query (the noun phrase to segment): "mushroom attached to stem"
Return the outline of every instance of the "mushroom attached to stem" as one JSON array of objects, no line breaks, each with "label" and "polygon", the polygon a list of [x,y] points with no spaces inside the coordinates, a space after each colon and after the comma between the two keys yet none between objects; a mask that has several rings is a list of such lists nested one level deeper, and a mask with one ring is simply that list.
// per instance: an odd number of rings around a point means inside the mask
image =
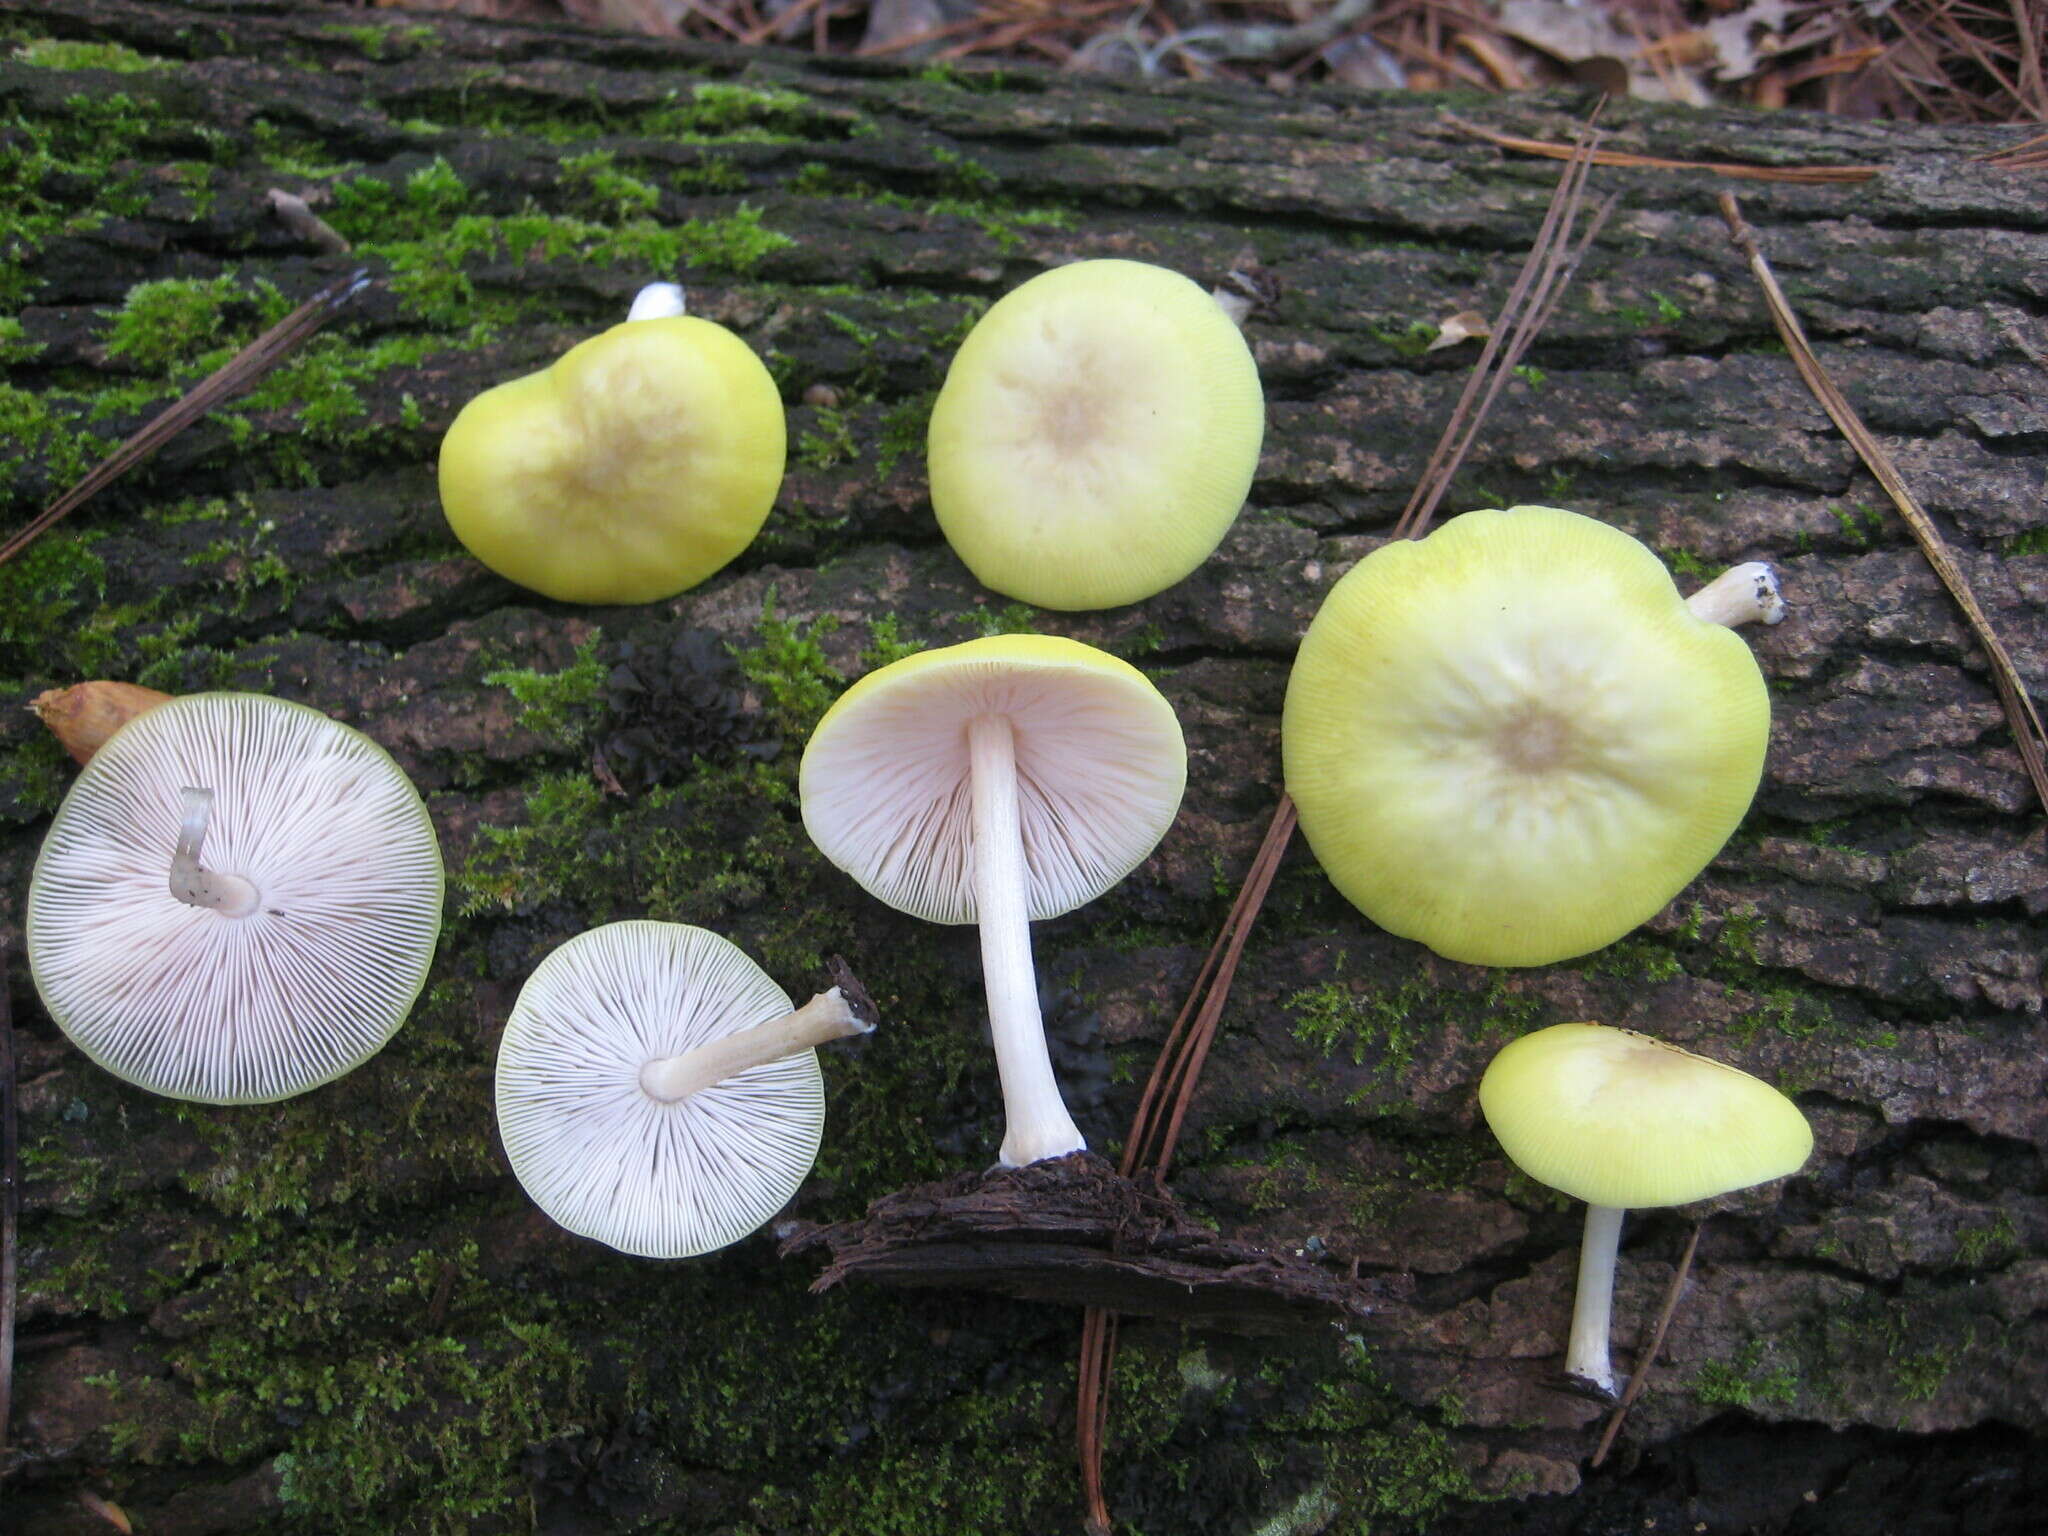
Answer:
[{"label": "mushroom attached to stem", "polygon": [[1565,1367],[1568,1376],[1610,1399],[1617,1388],[1609,1351],[1612,1297],[1621,1229],[1626,1209],[1687,1204],[1794,1174],[1812,1150],[1811,1129],[1793,1102],[1748,1073],[1630,1030],[1568,1022],[1511,1041],[1491,1062],[1478,1088],[1482,1113],[1511,1161],[1532,1179],[1588,1203]]},{"label": "mushroom attached to stem", "polygon": [[452,530],[479,560],[508,579],[559,600],[591,603],[639,603],[665,598],[702,582],[745,549],[763,525],[777,494],[785,465],[786,425],[779,392],[765,366],[741,338],[709,320],[686,316],[683,289],[663,282],[640,291],[626,321],[576,346],[544,370],[491,388],[465,405],[443,439],[438,469],[442,505]]},{"label": "mushroom attached to stem", "polygon": [[567,1230],[641,1257],[682,1258],[717,1250],[753,1232],[788,1202],[814,1164],[824,1122],[822,1077],[815,1054],[818,1046],[875,1028],[874,1006],[849,975],[799,1009],[737,946],[706,930],[672,923],[633,921],[606,925],[573,938],[549,954],[526,983],[503,1033],[495,1077],[500,1132],[517,1179],[546,1214]]},{"label": "mushroom attached to stem", "polygon": [[369,738],[303,705],[258,695],[220,693],[169,699],[134,716],[95,751],[60,807],[38,857],[27,909],[29,953],[36,984],[53,1019],[88,1056],[116,1075],[159,1094],[214,1103],[262,1102],[292,1096],[339,1076],[374,1054],[400,1026],[424,982],[439,932],[444,878],[435,832],[420,797],[392,759]]},{"label": "mushroom attached to stem", "polygon": [[1553,508],[1524,507],[1460,515],[1423,540],[1392,542],[1372,552],[1335,585],[1305,636],[1289,684],[1282,729],[1286,779],[1304,834],[1335,885],[1376,924],[1458,961],[1511,967],[1549,963],[1604,947],[1653,915],[1713,858],[1745,814],[1760,780],[1769,733],[1770,695],[1754,656],[1728,625],[1783,616],[1767,567],[1740,566],[1687,603],[1661,562],[1635,538],[1590,518]]},{"label": "mushroom attached to stem", "polygon": [[1049,636],[1002,636],[910,656],[862,678],[835,703],[814,732],[800,771],[805,826],[824,854],[877,898],[930,922],[979,924],[990,1024],[1007,1114],[1000,1161],[1014,1167],[1080,1150],[1086,1145],[1061,1098],[1045,1043],[1028,924],[1070,911],[1108,890],[1148,855],[1174,820],[1185,784],[1185,746],[1171,706],[1134,667],[1080,642]]}]

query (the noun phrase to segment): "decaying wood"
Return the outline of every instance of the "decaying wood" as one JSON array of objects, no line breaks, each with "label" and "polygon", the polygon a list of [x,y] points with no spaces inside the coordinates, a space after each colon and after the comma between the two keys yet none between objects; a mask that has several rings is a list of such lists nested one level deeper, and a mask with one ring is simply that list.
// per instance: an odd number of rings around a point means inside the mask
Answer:
[{"label": "decaying wood", "polygon": [[1371,1316],[1386,1287],[1343,1278],[1297,1254],[1229,1240],[1189,1217],[1155,1181],[1128,1180],[1098,1155],[1081,1153],[1025,1167],[967,1174],[881,1198],[856,1222],[800,1226],[784,1238],[779,1252],[786,1258],[830,1257],[811,1287],[819,1293],[850,1281],[918,1289],[956,1287],[1078,1307],[1091,1305],[1239,1334],[1259,1335],[1319,1329]]},{"label": "decaying wood", "polygon": [[[1144,668],[1177,710],[1191,751],[1184,813],[1155,855],[1115,892],[1033,932],[1058,1073],[1091,1146],[1116,1147],[1280,792],[1278,720],[1295,643],[1336,579],[1390,534],[1471,366],[1464,346],[1424,351],[1446,314],[1499,311],[1559,173],[1445,125],[1427,98],[1305,89],[1287,96],[731,53],[586,32],[265,1],[48,0],[9,24],[130,51],[124,70],[0,57],[0,136],[10,157],[98,110],[144,126],[96,176],[26,157],[34,234],[8,253],[4,407],[28,425],[0,453],[0,527],[16,529],[203,372],[199,359],[362,266],[378,279],[253,402],[206,416],[0,572],[0,942],[21,953],[23,893],[66,766],[22,704],[88,676],[278,692],[363,728],[422,786],[452,874],[443,947],[414,1016],[371,1064],[300,1101],[222,1110],[169,1104],[114,1082],[67,1044],[15,968],[22,1152],[19,1353],[0,1501],[29,1536],[75,1536],[86,1491],[156,1532],[405,1527],[802,1531],[1071,1529],[1075,1306],[865,1284],[816,1294],[765,1237],[687,1266],[630,1262],[552,1228],[519,1194],[490,1125],[496,1034],[531,968],[572,933],[621,916],[698,922],[735,938],[794,991],[836,950],[860,969],[890,1025],[825,1063],[827,1138],[787,1219],[831,1228],[889,1194],[992,1161],[1002,1097],[978,1024],[975,938],[886,911],[814,853],[795,807],[795,764],[820,701],[889,651],[1022,624],[1106,646]],[[1172,1197],[1218,1244],[1308,1259],[1333,1284],[1389,1291],[1354,1328],[1256,1339],[1133,1317],[1121,1331],[1105,1479],[1116,1515],[1153,1535],[1393,1521],[1448,1494],[1561,1496],[1543,1515],[1584,1530],[1805,1521],[1874,1530],[1963,1499],[1984,1524],[2040,1496],[2048,1405],[2047,832],[1969,627],[1785,353],[1704,176],[1616,163],[1595,174],[1620,200],[1473,446],[1442,510],[1541,501],[1592,511],[1655,546],[1685,587],[1748,558],[1777,564],[1794,612],[1754,642],[1775,710],[1764,784],[1743,830],[1670,909],[1606,954],[1520,973],[1457,967],[1365,925],[1298,845],[1280,864],[1181,1126]],[[1743,205],[1820,359],[1933,519],[2028,686],[2048,681],[2048,439],[2037,331],[2048,308],[2048,217],[2035,176],[1971,158],[2019,134],[1615,105],[1602,114],[1603,150],[1683,162],[1877,168],[1860,183],[1744,182]],[[987,301],[1054,263],[1108,254],[1167,263],[1213,287],[1254,260],[1279,296],[1246,322],[1270,415],[1251,506],[1212,559],[1175,590],[1108,614],[1021,613],[969,577],[933,526],[917,442],[953,348]],[[792,455],[780,502],[754,547],[698,590],[647,608],[575,609],[522,594],[465,555],[437,511],[434,454],[460,405],[611,323],[658,278],[769,358],[789,409]],[[1817,1130],[1809,1169],[1719,1210],[1617,1455],[1587,1476],[1600,1408],[1549,1385],[1569,1309],[1578,1217],[1510,1173],[1477,1117],[1473,1084],[1513,1032],[1582,1017],[1654,1031],[1788,1088]],[[171,369],[110,348],[122,307],[146,283],[221,281],[220,337],[196,336]],[[1632,1216],[1615,1306],[1621,1365],[1664,1291],[1691,1212]],[[1492,134],[1568,143],[1581,103],[1531,97],[1461,111]],[[355,250],[317,254],[264,207],[272,187],[306,198]],[[567,676],[550,720],[502,679]],[[1460,1536],[1520,1518],[1453,1504],[1435,1522]],[[1739,1486],[1743,1510],[1692,1505]]]}]

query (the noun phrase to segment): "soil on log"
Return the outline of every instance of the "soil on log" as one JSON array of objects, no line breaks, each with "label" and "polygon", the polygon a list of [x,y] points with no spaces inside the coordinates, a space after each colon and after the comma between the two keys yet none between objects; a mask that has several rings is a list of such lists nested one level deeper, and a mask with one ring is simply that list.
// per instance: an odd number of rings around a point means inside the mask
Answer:
[{"label": "soil on log", "polygon": [[[687,1265],[631,1261],[557,1231],[510,1180],[491,1123],[495,1037],[525,975],[568,934],[625,915],[702,923],[733,937],[798,996],[843,952],[877,994],[884,1030],[830,1059],[823,1157],[787,1219],[843,1222],[888,1192],[988,1166],[1002,1133],[973,936],[885,911],[822,861],[801,831],[794,776],[806,731],[845,682],[902,650],[1017,627],[1074,635],[1134,660],[1179,710],[1192,752],[1186,808],[1155,856],[1107,897],[1034,933],[1058,1071],[1090,1145],[1109,1153],[1278,794],[1277,718],[1295,642],[1335,578],[1386,535],[1450,409],[1473,349],[1422,350],[1443,316],[1499,304],[1557,175],[1459,133],[1430,97],[1115,85],[1025,71],[796,62],[587,33],[241,0],[185,5],[51,0],[1,21],[0,519],[10,529],[269,320],[358,263],[376,284],[263,388],[201,423],[0,575],[0,694],[17,701],[86,676],[270,690],[334,713],[387,746],[428,796],[452,874],[441,953],[415,1015],[379,1058],[320,1092],[270,1107],[196,1109],[125,1089],[65,1043],[13,965],[22,1119],[22,1314],[3,1523],[36,1536],[107,1529],[102,1500],[158,1536],[253,1530],[1019,1532],[1074,1530],[1072,1306],[848,1285],[818,1296],[767,1234]],[[1767,775],[1752,815],[1710,869],[1640,933],[1583,961],[1508,973],[1448,964],[1365,925],[1297,844],[1279,873],[1186,1125],[1171,1192],[1225,1241],[1299,1253],[1404,1294],[1357,1326],[1273,1339],[1129,1322],[1111,1398],[1107,1489],[1118,1518],[1149,1534],[1364,1529],[2038,1530],[2048,1389],[2048,1026],[2042,1016],[2048,841],[1976,648],[1898,520],[1796,378],[1699,174],[1599,169],[1622,203],[1470,459],[1446,510],[1538,500],[1590,510],[1651,542],[1685,583],[1742,558],[1779,564],[1794,616],[1755,641],[1776,705]],[[2037,694],[2048,689],[2048,206],[2041,179],[1971,159],[2020,135],[1619,105],[1606,114],[1612,147],[1683,159],[1877,166],[1860,185],[1736,184],[1820,354],[1926,501]],[[1251,506],[1201,571],[1148,603],[1096,615],[1032,612],[976,586],[937,535],[924,490],[921,432],[951,350],[993,297],[1050,263],[1109,254],[1159,261],[1213,283],[1250,256],[1281,285],[1249,330],[1271,407]],[[645,608],[575,608],[533,598],[469,560],[439,518],[432,462],[460,403],[614,321],[644,281],[672,277],[767,359],[791,412],[791,472],[763,537],[702,589]],[[1549,1385],[1570,1301],[1579,1213],[1511,1172],[1477,1118],[1473,1086],[1494,1049],[1526,1027],[1587,1017],[1649,1030],[1762,1074],[1799,1097],[1819,1144],[1800,1177],[1724,1203],[1618,1463],[1586,1475],[1598,1408]],[[24,709],[0,709],[0,939],[19,955],[25,882],[69,769]],[[1624,1233],[1615,1338],[1626,1369],[1692,1213],[1642,1213]],[[1453,102],[1489,128],[1562,141],[1580,102]],[[330,255],[272,214],[269,191],[295,193],[355,247]]]}]

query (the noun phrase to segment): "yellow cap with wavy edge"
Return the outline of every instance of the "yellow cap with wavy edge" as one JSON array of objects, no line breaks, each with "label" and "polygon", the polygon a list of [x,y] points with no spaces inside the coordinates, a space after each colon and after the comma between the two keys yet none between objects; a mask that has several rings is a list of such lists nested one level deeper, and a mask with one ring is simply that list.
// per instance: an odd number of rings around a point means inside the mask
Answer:
[{"label": "yellow cap with wavy edge", "polygon": [[1186,784],[1186,748],[1173,708],[1137,668],[1092,646],[1052,635],[988,637],[907,657],[862,677],[830,707],[811,737],[799,773],[805,827],[824,854],[878,899],[930,922],[976,922],[967,722],[980,715],[1003,714],[1012,724],[1030,919],[1041,920],[1076,908],[1111,887],[1149,854],[1173,823]]},{"label": "yellow cap with wavy edge", "polygon": [[1169,269],[1129,260],[1089,260],[1046,271],[1006,295],[978,322],[956,354],[932,413],[927,446],[933,511],[952,548],[981,582],[998,592],[1052,610],[1100,609],[1142,600],[1186,577],[1217,547],[1241,509],[1256,469],[1264,425],[1263,398],[1255,364],[1239,329],[1201,286]]},{"label": "yellow cap with wavy edge", "polygon": [[548,368],[488,390],[465,405],[444,439],[439,462],[440,499],[452,530],[478,560],[509,579],[552,598],[584,603],[638,603],[672,596],[705,580],[745,549],[763,525],[781,484],[787,432],[779,393],[765,366],[739,337],[715,323],[693,317],[666,316],[625,322],[573,348]]},{"label": "yellow cap with wavy edge", "polygon": [[1511,1041],[1491,1062],[1478,1088],[1481,1110],[1508,1157],[1533,1180],[1594,1205],[1623,1209],[1685,1204],[1794,1174],[1812,1153],[1812,1131],[1793,1101],[1752,1075],[1633,1031],[1590,1023],[1565,1023]]},{"label": "yellow cap with wavy edge", "polygon": [[1335,585],[1305,635],[1289,684],[1282,731],[1286,783],[1311,846],[1336,887],[1378,925],[1457,961],[1514,966],[1545,964],[1603,947],[1656,913],[1711,860],[1746,813],[1761,776],[1769,729],[1769,692],[1746,643],[1731,630],[1692,616],[1659,559],[1635,538],[1586,516],[1549,507],[1465,513],[1422,540],[1392,542],[1371,553]]}]

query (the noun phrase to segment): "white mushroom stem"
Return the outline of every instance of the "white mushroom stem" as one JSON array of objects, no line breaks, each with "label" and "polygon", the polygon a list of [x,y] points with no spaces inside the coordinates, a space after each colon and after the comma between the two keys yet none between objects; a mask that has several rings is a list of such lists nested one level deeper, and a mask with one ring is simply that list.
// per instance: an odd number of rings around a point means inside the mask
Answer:
[{"label": "white mushroom stem", "polygon": [[1625,1213],[1622,1208],[1588,1205],[1582,1244],[1575,1301],[1564,1371],[1611,1397],[1617,1390],[1609,1350],[1612,1302],[1620,1234]]},{"label": "white mushroom stem", "polygon": [[205,870],[199,862],[210,819],[214,795],[212,789],[187,787],[180,789],[182,818],[167,881],[171,895],[190,905],[209,908],[226,917],[245,917],[261,905],[261,895],[251,881],[235,874]]},{"label": "white mushroom stem", "polygon": [[639,1071],[640,1087],[651,1097],[663,1103],[674,1103],[752,1068],[787,1058],[847,1036],[872,1032],[874,1024],[858,1015],[838,986],[815,996],[802,1008],[671,1057],[647,1061]]},{"label": "white mushroom stem", "polygon": [[637,293],[627,316],[628,321],[683,316],[686,312],[685,290],[679,285],[671,283],[657,283],[645,286]]},{"label": "white mushroom stem", "polygon": [[1787,616],[1776,575],[1767,563],[1751,562],[1734,566],[1685,601],[1688,608],[1698,619],[1732,628],[1754,621],[1773,626]]},{"label": "white mushroom stem", "polygon": [[1006,1133],[998,1155],[1004,1166],[1019,1166],[1085,1149],[1085,1142],[1064,1106],[1052,1068],[1044,1034],[1031,951],[1026,901],[1027,875],[1022,840],[1012,726],[1004,715],[983,715],[968,723],[972,790],[973,884],[993,1042],[1005,1101]]}]

